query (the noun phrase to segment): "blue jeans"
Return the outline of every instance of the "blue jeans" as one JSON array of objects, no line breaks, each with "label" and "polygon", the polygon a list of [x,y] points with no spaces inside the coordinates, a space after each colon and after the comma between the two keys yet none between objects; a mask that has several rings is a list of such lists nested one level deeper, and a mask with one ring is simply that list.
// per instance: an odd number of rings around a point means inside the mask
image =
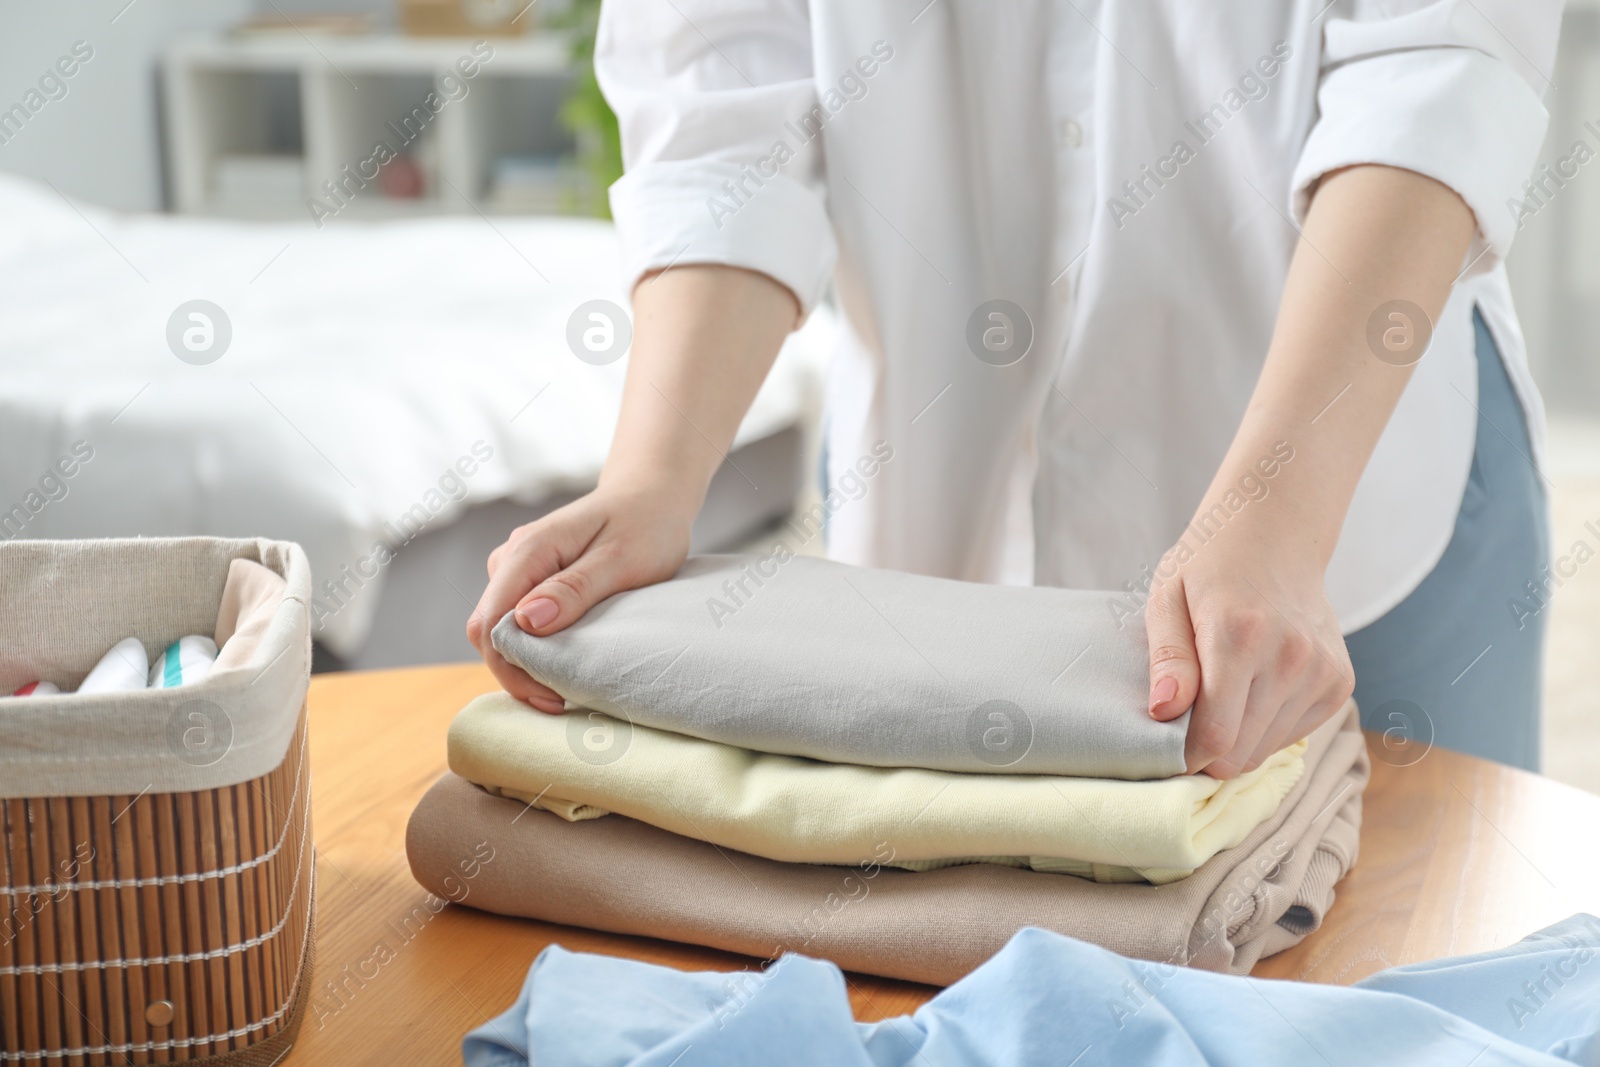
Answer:
[{"label": "blue jeans", "polygon": [[[1452,538],[1437,566],[1407,598],[1380,619],[1345,638],[1356,678],[1355,694],[1363,727],[1424,745],[1435,745],[1535,771],[1540,766],[1541,668],[1546,612],[1525,590],[1529,580],[1540,583],[1550,562],[1547,499],[1533,465],[1526,419],[1482,316],[1475,314],[1479,415],[1473,463]],[[1386,747],[1396,762],[1414,762],[1425,749]]]}]

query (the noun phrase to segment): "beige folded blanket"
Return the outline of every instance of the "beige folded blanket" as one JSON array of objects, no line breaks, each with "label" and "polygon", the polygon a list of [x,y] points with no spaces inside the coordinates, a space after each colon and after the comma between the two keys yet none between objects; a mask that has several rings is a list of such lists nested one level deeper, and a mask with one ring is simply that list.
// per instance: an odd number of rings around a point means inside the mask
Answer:
[{"label": "beige folded blanket", "polygon": [[424,887],[444,897],[470,843],[485,840],[496,850],[494,862],[482,865],[467,903],[482,910],[628,934],[674,939],[765,958],[790,950],[833,960],[845,969],[937,984],[950,984],[983,962],[1022,926],[1041,926],[1140,958],[1245,974],[1261,958],[1290,947],[1317,927],[1333,899],[1333,887],[1355,860],[1368,758],[1353,705],[1310,737],[1303,774],[1275,813],[1238,845],[1214,856],[1187,879],[1166,886],[1105,884],[995,865],[964,866],[914,873],[881,866],[885,858],[853,868],[775,862],[694,840],[619,816],[573,823],[510,799],[495,797],[453,775],[446,775],[423,797],[408,826],[407,849],[413,874]]},{"label": "beige folded blanket", "polygon": [[[1147,782],[1037,775],[989,774],[838,764],[751,751],[610,718],[581,708],[560,716],[541,715],[503,692],[477,697],[457,715],[449,730],[449,769],[498,795],[520,800],[574,821],[617,813],[678,834],[778,861],[851,865],[873,859],[882,841],[893,845],[896,864],[928,869],[960,862],[994,861],[1111,881],[1145,880],[1158,884],[1184,878],[1219,851],[1232,847],[1270,816],[1302,773],[1303,741],[1270,756],[1260,768],[1226,782],[1196,774]],[[593,735],[609,742],[598,753],[584,742]]]}]

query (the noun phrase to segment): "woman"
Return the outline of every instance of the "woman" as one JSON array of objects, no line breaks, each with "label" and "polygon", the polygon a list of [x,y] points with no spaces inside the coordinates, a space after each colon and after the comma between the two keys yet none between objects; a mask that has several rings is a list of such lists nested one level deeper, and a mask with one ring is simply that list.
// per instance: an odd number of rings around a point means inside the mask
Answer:
[{"label": "woman", "polygon": [[893,451],[864,496],[830,515],[829,553],[839,560],[966,579],[1105,588],[1113,616],[1149,631],[1152,715],[1167,720],[1192,707],[1188,768],[1230,778],[1327,720],[1354,690],[1366,726],[1534,768],[1538,760],[1540,614],[1516,611],[1546,560],[1545,503],[1536,466],[1543,425],[1502,268],[1547,118],[1541,104],[1560,20],[1556,0],[1266,0],[1207,6],[1179,0],[899,4],[812,0],[613,0],[602,13],[595,68],[621,123],[627,174],[610,193],[634,298],[635,334],[621,420],[597,490],[515,533],[489,559],[491,580],[468,631],[507,690],[545,711],[561,701],[494,653],[486,632],[509,609],[528,633],[553,634],[612,592],[668,578],[685,557],[695,512],[782,340],[834,284],[847,327],[831,373],[826,456],[833,479],[882,441]]}]

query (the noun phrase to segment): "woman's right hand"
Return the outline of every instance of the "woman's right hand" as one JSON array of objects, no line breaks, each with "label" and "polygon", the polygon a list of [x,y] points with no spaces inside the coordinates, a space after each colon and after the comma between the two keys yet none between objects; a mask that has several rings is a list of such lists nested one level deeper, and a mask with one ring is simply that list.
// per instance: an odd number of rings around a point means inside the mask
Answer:
[{"label": "woman's right hand", "polygon": [[509,610],[522,631],[540,637],[558,632],[579,619],[589,608],[612,594],[671,578],[688,556],[692,524],[700,503],[695,494],[664,481],[648,488],[611,486],[603,481],[598,489],[516,530],[488,557],[489,584],[467,624],[467,635],[506,691],[540,711],[559,715],[564,709],[563,698],[503,658],[492,645],[490,632]]},{"label": "woman's right hand", "polygon": [[540,638],[562,630],[610,594],[672,578],[688,555],[692,525],[718,466],[726,459],[737,430],[786,337],[798,322],[800,306],[788,288],[762,273],[716,264],[686,264],[648,275],[633,289],[634,335],[616,431],[597,490],[517,530],[488,558],[489,583],[467,626],[467,634],[505,690],[539,710],[559,715],[564,707],[563,698],[502,658],[492,645],[491,631],[509,611],[522,631]]}]

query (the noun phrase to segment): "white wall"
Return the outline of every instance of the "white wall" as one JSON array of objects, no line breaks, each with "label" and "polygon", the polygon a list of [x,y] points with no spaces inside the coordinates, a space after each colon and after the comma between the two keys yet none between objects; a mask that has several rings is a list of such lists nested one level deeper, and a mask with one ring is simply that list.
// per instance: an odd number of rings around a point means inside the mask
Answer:
[{"label": "white wall", "polygon": [[1585,0],[1568,4],[1557,62],[1545,102],[1552,118],[1539,163],[1559,167],[1581,141],[1594,156],[1580,166],[1566,164],[1567,173],[1577,172],[1560,185],[1547,181],[1543,206],[1519,228],[1508,262],[1508,272],[1527,343],[1530,367],[1552,413],[1600,417],[1600,237],[1600,3]]},{"label": "white wall", "polygon": [[66,95],[46,103],[0,145],[0,169],[51,182],[69,196],[121,209],[156,210],[163,204],[155,62],[171,40],[187,32],[224,26],[255,10],[252,0],[132,0],[0,0],[0,114],[23,101],[40,77],[80,39],[93,48],[93,57],[66,83]]}]

